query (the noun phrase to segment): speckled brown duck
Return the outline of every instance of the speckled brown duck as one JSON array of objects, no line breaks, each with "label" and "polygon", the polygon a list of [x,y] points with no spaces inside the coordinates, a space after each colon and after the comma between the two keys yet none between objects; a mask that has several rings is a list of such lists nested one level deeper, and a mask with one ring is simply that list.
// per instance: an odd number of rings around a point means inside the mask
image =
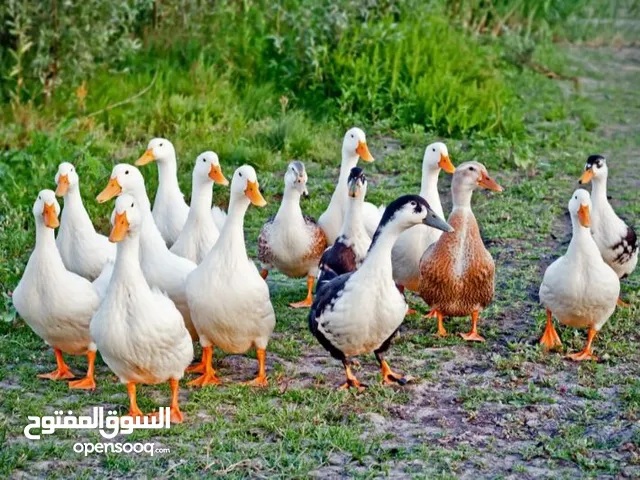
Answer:
[{"label": "speckled brown duck", "polygon": [[432,308],[431,315],[438,317],[438,334],[443,337],[447,333],[443,324],[444,317],[470,315],[472,319],[472,328],[470,332],[460,335],[467,341],[484,341],[483,337],[478,334],[477,325],[479,314],[492,300],[495,288],[494,279],[495,267],[493,259],[483,243],[476,219],[471,209],[471,199],[473,191],[480,186],[498,192],[504,190],[489,175],[483,164],[476,162],[466,162],[459,166],[453,176],[452,189],[453,209],[447,221],[455,231],[442,234],[437,242],[431,245],[424,253],[420,263],[419,294]]}]

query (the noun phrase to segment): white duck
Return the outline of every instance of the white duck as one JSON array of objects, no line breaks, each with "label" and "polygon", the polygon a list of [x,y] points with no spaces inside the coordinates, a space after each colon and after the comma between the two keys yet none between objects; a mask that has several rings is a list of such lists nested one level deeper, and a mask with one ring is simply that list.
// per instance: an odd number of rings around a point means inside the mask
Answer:
[{"label": "white duck", "polygon": [[116,250],[114,245],[107,241],[107,237],[97,233],[85,208],[80,194],[79,177],[73,164],[64,162],[59,165],[55,178],[57,186],[56,195],[64,198],[64,207],[56,240],[56,244],[66,268],[71,271],[91,281],[95,280],[100,274],[107,262],[115,259]]},{"label": "white duck", "polygon": [[[634,230],[618,217],[609,202],[607,195],[607,185],[608,169],[605,158],[600,155],[590,155],[587,160],[584,171],[579,181],[582,185],[592,181],[592,192],[591,196],[593,206],[591,218],[592,225],[591,230],[595,241],[604,260],[616,273],[621,280],[633,272],[638,262],[638,254],[640,247],[640,243]],[[619,305],[628,306],[620,300]]]},{"label": "white duck", "polygon": [[597,333],[614,312],[620,289],[619,279],[614,270],[604,261],[592,236],[590,229],[590,214],[592,206],[589,194],[586,190],[579,189],[574,192],[567,206],[571,215],[573,234],[566,254],[555,261],[546,270],[539,292],[540,299],[547,310],[547,321],[545,330],[540,342],[548,349],[562,345],[553,325],[552,319],[554,315],[562,324],[577,328],[588,328],[588,339],[585,348],[580,352],[569,355],[568,358],[577,361],[595,359],[591,349],[592,343]]},{"label": "white duck", "polygon": [[191,204],[187,220],[177,239],[171,248],[171,252],[199,264],[216,242],[219,236],[219,231],[210,212],[213,193],[212,188],[214,182],[221,185],[228,185],[228,181],[222,173],[217,154],[210,150],[199,155],[196,159],[192,177],[192,191]]},{"label": "white duck", "polygon": [[42,379],[58,380],[74,378],[74,375],[63,360],[62,352],[74,355],[88,355],[88,368],[86,378],[69,383],[70,388],[81,389],[95,389],[94,368],[96,349],[90,337],[89,328],[91,317],[98,307],[100,300],[96,291],[88,280],[66,269],[55,243],[54,230],[59,226],[58,215],[61,210],[52,190],[41,190],[33,206],[36,237],[35,247],[30,257],[21,280],[13,293],[13,303],[17,311],[34,332],[53,348],[57,363],[57,369],[51,373],[38,375]]},{"label": "white duck", "polygon": [[409,380],[405,377],[393,372],[383,357],[405,316],[407,305],[403,296],[397,288],[392,276],[391,250],[401,232],[421,222],[451,232],[451,227],[433,212],[423,198],[416,195],[407,195],[398,198],[388,205],[372,241],[371,247],[361,267],[356,271],[338,276],[319,289],[309,315],[309,326],[312,333],[334,358],[343,361],[347,380],[340,388],[354,387],[360,389],[364,387],[352,373],[350,357],[373,351],[380,365],[384,383],[397,383],[403,385]]},{"label": "white duck", "polygon": [[[357,165],[359,157],[370,163],[375,160],[369,151],[367,146],[365,133],[360,129],[354,127],[346,132],[342,147],[342,158],[339,179],[326,211],[319,218],[318,223],[325,233],[329,246],[334,243],[340,232],[346,210],[348,191],[348,180],[351,169]],[[384,210],[366,201],[363,206],[363,220],[368,233],[371,237],[375,232]]]},{"label": "white duck", "polygon": [[150,286],[158,288],[169,296],[183,316],[185,324],[193,339],[197,340],[197,333],[192,323],[185,293],[185,281],[189,273],[195,269],[196,265],[191,261],[181,257],[169,251],[153,219],[143,177],[137,168],[128,164],[117,164],[113,169],[108,185],[97,197],[98,202],[103,203],[117,195],[125,193],[133,196],[143,213],[143,222],[140,241],[140,263],[146,279]]},{"label": "white duck", "polygon": [[288,166],[285,175],[285,184],[284,193],[281,204],[276,215],[268,220],[262,227],[258,240],[258,257],[262,265],[261,276],[266,279],[269,272],[274,267],[291,278],[307,277],[307,295],[304,300],[289,304],[294,308],[310,307],[313,299],[313,287],[318,268],[318,262],[327,244],[326,237],[313,218],[309,216],[303,215],[300,205],[300,195],[308,195],[307,186],[308,178],[304,164],[299,161],[293,161]]},{"label": "white duck", "polygon": [[259,366],[258,375],[250,384],[257,386],[267,386],[267,379],[265,366],[267,344],[275,325],[275,314],[270,300],[268,287],[255,265],[247,255],[243,227],[245,213],[250,204],[264,206],[266,202],[260,193],[256,172],[252,167],[245,165],[235,170],[230,189],[230,201],[227,218],[218,241],[199,266],[188,276],[186,284],[187,296],[194,324],[197,329],[203,349],[202,364],[189,370],[202,372],[202,376],[192,381],[188,385],[201,386],[221,383],[212,366],[213,348],[217,347],[228,353],[241,354],[252,348],[256,349]]},{"label": "white duck", "polygon": [[173,145],[169,140],[162,138],[154,138],[149,142],[146,152],[134,163],[140,167],[156,160],[158,167],[158,187],[153,206],[153,217],[157,227],[168,247],[172,246],[177,239],[186,222],[190,208],[185,201],[178,182],[176,153]]},{"label": "white duck", "polygon": [[[393,276],[398,285],[413,291],[417,293],[420,274],[420,259],[427,248],[438,240],[442,234],[441,230],[429,227],[423,224],[419,224],[403,232],[398,239],[392,251]],[[456,171],[450,159],[446,145],[440,141],[427,146],[423,158],[420,196],[426,200],[434,212],[440,217],[444,217],[443,210],[438,190],[438,177],[441,169],[450,174]]]},{"label": "white duck", "polygon": [[179,423],[184,420],[178,404],[179,381],[193,357],[193,347],[189,333],[185,327],[182,317],[172,301],[157,289],[150,288],[140,267],[140,237],[146,221],[148,206],[139,204],[134,197],[124,194],[117,198],[112,217],[113,228],[109,240],[118,243],[116,262],[106,296],[91,321],[91,333],[105,362],[127,388],[130,400],[129,415],[135,417],[143,415],[138,407],[136,397],[136,385],[169,382],[172,395],[170,407],[172,423]]}]

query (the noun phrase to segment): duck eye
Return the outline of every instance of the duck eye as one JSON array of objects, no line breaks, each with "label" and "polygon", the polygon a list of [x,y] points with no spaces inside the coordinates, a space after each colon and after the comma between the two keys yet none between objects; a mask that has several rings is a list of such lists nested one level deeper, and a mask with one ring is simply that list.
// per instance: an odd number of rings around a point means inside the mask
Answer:
[{"label": "duck eye", "polygon": [[132,201],[131,208],[135,207],[134,206],[134,203]]},{"label": "duck eye", "polygon": [[475,171],[475,167],[472,166],[470,167],[469,168],[470,171]]},{"label": "duck eye", "polygon": [[239,171],[239,176],[242,177],[242,173],[240,172]]},{"label": "duck eye", "polygon": [[354,135],[353,134],[349,135],[352,137],[350,138],[354,138]]},{"label": "duck eye", "polygon": [[126,170],[125,173],[127,176],[129,174],[129,170]]},{"label": "duck eye", "polygon": [[160,143],[159,146],[162,147],[163,145],[163,143]]},{"label": "duck eye", "polygon": [[413,207],[416,207],[417,205],[415,201],[412,201],[411,204]]},{"label": "duck eye", "polygon": [[437,150],[434,148],[431,150],[434,152]]}]

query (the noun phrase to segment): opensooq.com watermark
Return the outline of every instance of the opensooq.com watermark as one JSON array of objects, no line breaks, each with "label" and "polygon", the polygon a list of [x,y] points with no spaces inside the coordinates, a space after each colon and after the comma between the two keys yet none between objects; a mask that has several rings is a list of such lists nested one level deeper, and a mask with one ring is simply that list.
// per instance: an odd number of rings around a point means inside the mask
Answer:
[{"label": "opensooq.com watermark", "polygon": [[[170,429],[170,407],[161,407],[157,415],[140,417],[118,417],[116,411],[107,411],[105,416],[104,407],[94,407],[92,416],[75,416],[72,411],[68,411],[66,416],[64,411],[53,411],[54,415],[41,417],[37,416],[28,416],[29,423],[24,429],[24,436],[31,440],[38,440],[43,435],[51,435],[57,430],[98,430],[101,436],[109,441],[119,434],[127,435],[138,429]],[[171,449],[164,447],[156,448],[154,443],[130,442],[121,443],[103,442],[78,442],[73,445],[74,452],[83,453],[85,457],[95,453],[123,453],[127,454],[136,453],[144,453],[152,456],[157,453],[169,453]]]}]

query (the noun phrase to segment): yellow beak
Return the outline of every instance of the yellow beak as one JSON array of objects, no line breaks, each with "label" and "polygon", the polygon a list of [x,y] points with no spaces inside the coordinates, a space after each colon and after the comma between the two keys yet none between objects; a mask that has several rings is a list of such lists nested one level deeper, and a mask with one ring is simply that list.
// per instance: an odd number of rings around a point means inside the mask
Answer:
[{"label": "yellow beak", "polygon": [[502,192],[503,188],[494,181],[490,176],[483,174],[481,178],[478,180],[478,184],[484,188],[486,188],[490,190],[498,192]]},{"label": "yellow beak", "polygon": [[105,188],[96,198],[99,203],[103,203],[118,195],[123,191],[120,185],[117,180],[118,179],[114,177],[110,179],[108,184]]},{"label": "yellow beak", "polygon": [[143,155],[137,160],[136,159],[135,165],[140,166],[146,165],[147,164],[155,160],[155,157],[152,149],[147,149]]},{"label": "yellow beak", "polygon": [[113,227],[111,232],[109,236],[109,242],[116,243],[122,241],[125,237],[129,230],[129,223],[126,216],[126,211],[121,213],[116,213]]},{"label": "yellow beak", "polygon": [[578,210],[578,218],[580,223],[583,227],[587,227],[587,228],[591,226],[590,215],[590,210],[588,205],[582,204],[581,205]]},{"label": "yellow beak", "polygon": [[594,169],[590,168],[586,170],[585,170],[581,176],[579,180],[580,185],[581,184],[589,184],[592,179],[594,175],[593,170]]},{"label": "yellow beak", "polygon": [[69,182],[68,175],[60,175],[58,179],[58,182],[57,187],[55,192],[56,196],[61,197],[63,197],[67,193],[69,186]]},{"label": "yellow beak", "polygon": [[43,211],[43,217],[45,225],[50,228],[57,228],[59,225],[59,221],[56,214],[55,205],[53,204],[47,204],[45,203]]},{"label": "yellow beak", "polygon": [[455,172],[455,167],[452,163],[448,155],[445,155],[441,153],[440,155],[440,159],[437,165],[447,173],[452,174]]},{"label": "yellow beak", "polygon": [[223,185],[225,186],[229,184],[228,180],[225,178],[221,171],[221,167],[218,165],[214,165],[212,164],[208,175],[211,180],[218,184]]},{"label": "yellow beak", "polygon": [[366,143],[367,142],[359,141],[356,150],[356,152],[360,157],[363,160],[367,162],[372,162],[375,160],[374,159],[370,152]]},{"label": "yellow beak", "polygon": [[264,207],[267,203],[266,201],[260,192],[258,182],[247,181],[247,185],[244,193],[254,206]]}]

